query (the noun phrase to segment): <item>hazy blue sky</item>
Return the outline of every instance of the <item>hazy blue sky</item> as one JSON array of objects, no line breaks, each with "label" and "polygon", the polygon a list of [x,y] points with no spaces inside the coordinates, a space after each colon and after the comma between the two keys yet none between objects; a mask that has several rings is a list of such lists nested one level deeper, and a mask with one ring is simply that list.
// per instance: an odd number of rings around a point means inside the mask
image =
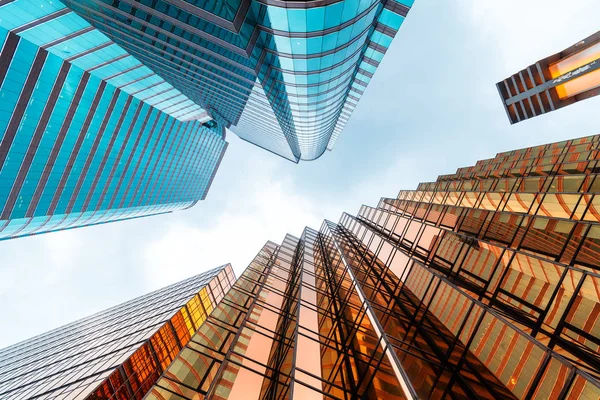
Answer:
[{"label": "hazy blue sky", "polygon": [[600,2],[596,0],[500,0],[417,0],[333,151],[315,161],[296,165],[261,150],[228,134],[229,147],[206,200],[186,211],[160,216],[0,242],[0,348],[230,261],[238,276],[268,239],[279,242],[287,232],[299,235],[306,224],[318,229],[324,217],[336,221],[344,210],[355,214],[361,204],[376,204],[380,196],[394,197],[400,189],[414,189],[419,182],[428,181],[501,151],[600,133],[600,96],[510,127],[494,83],[541,58],[561,50],[600,29]]}]

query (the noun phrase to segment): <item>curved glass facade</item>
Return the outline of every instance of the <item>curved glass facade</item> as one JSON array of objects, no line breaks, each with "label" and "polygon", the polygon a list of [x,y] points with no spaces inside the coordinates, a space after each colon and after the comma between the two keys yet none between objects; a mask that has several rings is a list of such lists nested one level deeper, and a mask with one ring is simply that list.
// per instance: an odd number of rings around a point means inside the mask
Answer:
[{"label": "curved glass facade", "polygon": [[410,8],[413,0],[365,0],[289,2],[273,0],[185,1],[163,0],[64,0],[65,4],[205,110],[215,119],[244,139],[292,161],[316,159],[333,146]]}]

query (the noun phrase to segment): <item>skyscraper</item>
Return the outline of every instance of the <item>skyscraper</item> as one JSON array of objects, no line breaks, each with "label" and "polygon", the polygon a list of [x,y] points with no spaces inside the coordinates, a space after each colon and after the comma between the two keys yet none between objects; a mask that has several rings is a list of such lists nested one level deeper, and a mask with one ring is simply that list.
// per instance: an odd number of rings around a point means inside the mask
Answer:
[{"label": "skyscraper", "polygon": [[224,127],[182,93],[59,2],[18,0],[0,3],[0,240],[9,238],[163,213],[190,207],[205,197],[227,146]]},{"label": "skyscraper", "polygon": [[235,280],[231,266],[227,264],[64,326],[4,349],[0,351],[0,396],[3,400],[14,399],[90,399],[123,398],[138,399],[144,396],[222,298]]},{"label": "skyscraper", "polygon": [[511,124],[562,108],[577,102],[600,94],[600,31],[560,52],[545,58],[496,84],[503,102]]},{"label": "skyscraper", "polygon": [[[244,139],[295,162],[316,159],[333,146],[408,12],[414,0],[362,0],[297,2],[254,0],[199,1],[159,0],[154,1],[110,0],[61,0],[66,5],[202,108],[214,119]],[[44,16],[43,26],[63,19],[64,6],[56,0],[36,0],[56,12]],[[106,52],[105,42],[95,42],[90,50],[100,53]],[[14,3],[29,3],[23,0]]]},{"label": "skyscraper", "polygon": [[225,129],[230,127],[242,138],[292,161],[316,159],[333,146],[409,10],[413,0],[361,0],[326,2],[267,2],[262,0],[196,1],[12,0],[0,2],[0,221],[0,240],[4,239],[157,214],[188,208],[205,197],[226,149]]},{"label": "skyscraper", "polygon": [[337,224],[326,220],[318,231],[307,227],[299,238],[287,234],[280,246],[269,241],[148,394],[146,399],[379,399],[597,399],[600,395],[600,258],[600,177],[597,172],[600,161],[600,135],[501,153],[432,182],[420,184],[416,191],[401,191],[396,198],[382,198],[377,207],[362,206],[357,216],[344,213]]}]

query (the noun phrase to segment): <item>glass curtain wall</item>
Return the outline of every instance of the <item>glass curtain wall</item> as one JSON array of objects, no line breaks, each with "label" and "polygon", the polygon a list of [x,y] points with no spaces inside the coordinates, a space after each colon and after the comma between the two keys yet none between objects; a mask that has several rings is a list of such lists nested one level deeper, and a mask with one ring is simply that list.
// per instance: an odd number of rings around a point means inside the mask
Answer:
[{"label": "glass curtain wall", "polygon": [[502,153],[419,186],[416,190],[400,192],[396,198],[382,198],[377,207],[363,206],[355,217],[345,212],[337,224],[326,220],[318,231],[306,228],[299,239],[288,235],[280,246],[269,241],[181,354],[149,393],[148,399],[289,399],[353,399],[357,398],[440,399],[597,399],[600,395],[600,294],[600,263],[598,259],[600,220],[595,197],[600,193],[596,164],[600,161],[600,135]]},{"label": "glass curtain wall", "polygon": [[179,352],[214,309],[234,282],[235,278],[231,265],[227,264],[145,295],[1,350],[0,355],[0,398],[8,400],[31,399],[142,399]]},{"label": "glass curtain wall", "polygon": [[292,161],[316,159],[333,146],[413,4],[413,0],[331,0],[316,2],[294,2],[253,0],[197,1],[147,0],[142,1],[78,0],[63,0],[64,4],[74,11],[206,111],[216,120],[246,140]]}]

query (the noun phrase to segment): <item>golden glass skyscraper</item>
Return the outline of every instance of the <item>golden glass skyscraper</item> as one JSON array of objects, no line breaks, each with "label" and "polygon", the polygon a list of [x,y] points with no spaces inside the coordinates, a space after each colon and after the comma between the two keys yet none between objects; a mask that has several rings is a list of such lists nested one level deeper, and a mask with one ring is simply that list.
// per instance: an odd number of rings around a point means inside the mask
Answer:
[{"label": "golden glass skyscraper", "polygon": [[[288,234],[280,244],[268,241],[229,291],[234,276],[229,268],[208,272],[213,299],[198,320],[192,320],[207,282],[196,282],[171,308],[166,298],[181,296],[182,283],[147,297],[166,313],[124,312],[121,306],[95,317],[93,328],[88,319],[0,351],[0,398],[147,400],[370,399],[598,399],[600,395],[600,172],[600,135],[501,153],[411,190],[401,190],[396,198],[382,198],[376,207],[362,206],[356,216],[344,213],[337,223],[325,220],[318,231],[307,227],[298,238]],[[138,334],[148,339],[133,347]],[[217,271],[220,284],[214,284]]]},{"label": "golden glass skyscraper", "polygon": [[382,198],[377,207],[362,206],[357,216],[344,213],[337,224],[326,220],[318,231],[307,227],[299,238],[289,235],[279,245],[269,241],[147,396],[147,399],[495,399],[598,399],[600,395],[600,273],[600,176],[600,135],[502,153],[429,183],[422,183],[416,190],[400,192],[396,198]]}]

